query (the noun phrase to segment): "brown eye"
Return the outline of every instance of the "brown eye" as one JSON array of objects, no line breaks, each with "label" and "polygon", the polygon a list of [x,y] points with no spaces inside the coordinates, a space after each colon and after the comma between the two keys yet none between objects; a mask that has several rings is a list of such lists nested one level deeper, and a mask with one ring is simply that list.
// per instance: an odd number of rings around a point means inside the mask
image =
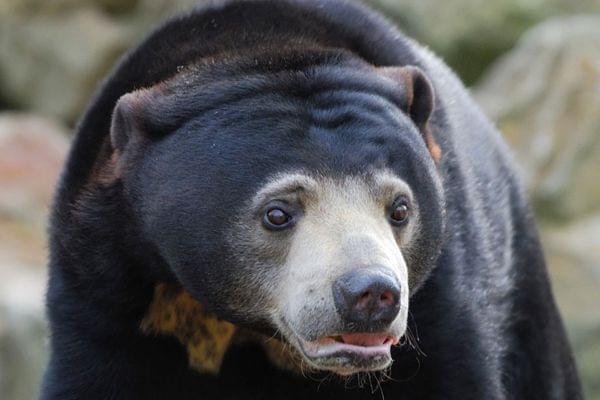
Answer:
[{"label": "brown eye", "polygon": [[401,225],[405,223],[408,219],[410,213],[408,205],[406,199],[402,198],[398,198],[393,204],[390,216],[391,222],[396,225]]},{"label": "brown eye", "polygon": [[272,229],[279,229],[284,227],[288,225],[291,220],[291,216],[281,209],[279,208],[271,208],[265,213],[264,222],[265,226]]}]

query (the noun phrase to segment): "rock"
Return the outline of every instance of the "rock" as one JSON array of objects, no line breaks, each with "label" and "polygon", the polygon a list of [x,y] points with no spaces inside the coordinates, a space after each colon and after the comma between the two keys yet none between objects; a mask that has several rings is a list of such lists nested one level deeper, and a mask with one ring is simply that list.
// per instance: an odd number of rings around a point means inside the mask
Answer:
[{"label": "rock", "polygon": [[459,0],[450,1],[436,0],[368,0],[367,2],[383,10],[385,14],[398,21],[405,31],[429,46],[445,60],[463,79],[468,84],[474,83],[484,69],[503,53],[512,48],[524,31],[545,19],[561,14],[577,12],[600,12],[600,0],[590,0],[573,1],[567,0]]},{"label": "rock", "polygon": [[542,237],[547,257],[552,267],[551,272],[553,276],[554,288],[562,297],[560,304],[564,317],[572,331],[575,342],[582,340],[589,334],[600,329],[600,317],[598,313],[598,306],[600,302],[600,272],[599,264],[600,256],[600,213],[592,217],[583,219],[566,226],[542,223]]},{"label": "rock", "polygon": [[46,281],[46,260],[45,219],[56,181],[68,148],[68,141],[65,129],[51,120],[27,115],[0,113],[0,193],[0,399],[25,400],[36,398],[42,373],[46,362],[46,328],[43,303]]},{"label": "rock", "polygon": [[0,114],[0,198],[0,267],[9,264],[29,265],[36,268],[45,265],[45,219],[56,181],[59,175],[68,147],[68,140],[64,129],[50,120],[23,115],[9,114]]},{"label": "rock", "polygon": [[46,283],[45,274],[41,273],[42,270],[24,272],[17,268],[9,270],[4,265],[1,272],[2,280],[0,284],[0,398],[10,400],[28,400],[37,398],[43,373],[47,360],[47,348],[45,344],[47,332],[43,308],[43,295]]},{"label": "rock", "polygon": [[586,214],[600,211],[600,187],[597,183],[600,169],[600,74],[600,17],[578,16],[545,22],[527,33],[516,48],[501,59],[488,73],[476,88],[474,94],[487,113],[496,121],[513,147],[522,166],[537,209],[548,218],[558,218],[567,219]]},{"label": "rock", "polygon": [[110,66],[115,58],[124,51],[128,44],[124,29],[95,6],[78,6],[71,9],[52,10],[52,2],[48,2],[35,12],[0,13],[0,70],[4,79],[0,82],[0,90],[4,101],[18,108],[28,108],[40,113],[67,121],[73,121],[87,101],[97,82]]},{"label": "rock", "polygon": [[96,87],[118,57],[128,48],[139,40],[160,21],[177,9],[182,9],[192,4],[191,0],[182,1],[132,0],[125,1],[109,0],[59,0],[50,2],[39,0],[7,0],[0,4],[0,83],[0,102],[11,108],[24,108],[71,123],[78,117]]},{"label": "rock", "polygon": [[600,399],[600,378],[597,373],[600,369],[600,314],[597,309],[600,304],[600,243],[600,213],[588,218],[584,218],[568,226],[542,225],[542,237],[545,248],[554,290],[561,313],[566,323],[588,399],[593,400]]}]

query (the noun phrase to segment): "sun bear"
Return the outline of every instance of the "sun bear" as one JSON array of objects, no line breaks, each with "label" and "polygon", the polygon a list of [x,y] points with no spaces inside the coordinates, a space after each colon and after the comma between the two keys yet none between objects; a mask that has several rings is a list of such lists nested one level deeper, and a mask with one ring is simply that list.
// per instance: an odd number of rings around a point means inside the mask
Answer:
[{"label": "sun bear", "polygon": [[57,191],[51,217],[47,308],[51,330],[51,355],[42,387],[42,399],[577,399],[581,394],[576,370],[551,291],[532,213],[511,156],[499,133],[477,107],[455,75],[429,51],[403,35],[383,17],[357,3],[340,0],[235,0],[206,4],[167,22],[121,60],[94,96],[76,128],[76,136]]}]

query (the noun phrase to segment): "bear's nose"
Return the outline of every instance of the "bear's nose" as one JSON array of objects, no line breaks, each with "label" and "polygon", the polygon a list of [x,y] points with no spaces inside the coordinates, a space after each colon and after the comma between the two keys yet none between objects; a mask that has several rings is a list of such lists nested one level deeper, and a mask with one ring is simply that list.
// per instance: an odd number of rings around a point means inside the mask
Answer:
[{"label": "bear's nose", "polygon": [[334,301],[338,312],[345,322],[358,323],[363,326],[368,325],[367,328],[374,329],[381,328],[391,323],[399,312],[400,306],[400,287],[398,281],[392,273],[386,273],[380,268],[360,268],[349,272],[339,277],[333,284],[333,291]]}]

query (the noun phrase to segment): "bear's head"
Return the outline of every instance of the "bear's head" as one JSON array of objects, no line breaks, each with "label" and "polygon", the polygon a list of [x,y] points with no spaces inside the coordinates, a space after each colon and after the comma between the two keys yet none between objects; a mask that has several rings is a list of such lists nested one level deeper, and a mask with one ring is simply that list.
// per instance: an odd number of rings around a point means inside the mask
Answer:
[{"label": "bear's head", "polygon": [[225,61],[205,60],[181,69],[176,76],[158,85],[123,95],[115,107],[111,129],[115,168],[145,238],[157,248],[166,265],[189,295],[217,318],[259,332],[278,332],[313,368],[344,374],[383,369],[391,363],[391,346],[397,344],[406,331],[410,296],[420,287],[432,269],[439,252],[444,218],[444,199],[438,170],[439,152],[427,126],[434,107],[433,87],[422,71],[415,67],[373,67],[345,53],[327,54],[291,54],[275,59],[267,57],[230,58]]}]

